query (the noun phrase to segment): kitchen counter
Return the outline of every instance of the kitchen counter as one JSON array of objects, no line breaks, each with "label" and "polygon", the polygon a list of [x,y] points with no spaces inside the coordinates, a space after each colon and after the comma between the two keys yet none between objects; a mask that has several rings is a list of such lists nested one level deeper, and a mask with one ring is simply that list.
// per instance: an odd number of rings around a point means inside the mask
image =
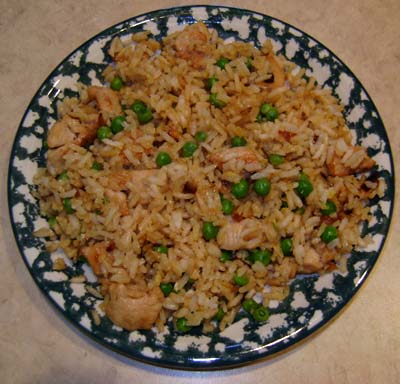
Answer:
[{"label": "kitchen counter", "polygon": [[36,286],[22,260],[12,233],[7,206],[7,173],[11,146],[21,118],[36,90],[59,62],[83,42],[111,25],[133,16],[161,8],[192,4],[214,4],[248,8],[285,21],[308,33],[331,49],[349,66],[362,83],[376,104],[387,130],[397,168],[400,160],[400,131],[399,127],[400,83],[400,3],[395,0],[336,0],[325,2],[316,0],[224,1],[214,1],[130,0],[35,1],[1,0],[0,5],[0,75],[1,79],[0,106],[1,113],[0,136],[2,140],[1,160],[0,205],[1,218],[0,235],[0,269],[2,273],[0,284],[0,382],[5,383],[191,383],[327,383],[400,383],[400,238],[399,205],[396,204],[390,232],[381,256],[366,282],[344,311],[320,331],[284,353],[246,367],[210,372],[187,372],[151,366],[128,359],[105,349],[78,332],[55,311]]}]

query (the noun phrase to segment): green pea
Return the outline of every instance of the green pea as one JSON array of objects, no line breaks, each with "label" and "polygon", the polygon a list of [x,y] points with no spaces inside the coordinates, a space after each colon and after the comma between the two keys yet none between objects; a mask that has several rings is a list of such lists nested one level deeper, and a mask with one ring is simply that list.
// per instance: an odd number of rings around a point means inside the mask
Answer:
[{"label": "green pea", "polygon": [[72,214],[76,211],[72,208],[71,198],[65,198],[63,201],[63,205],[64,209],[67,214]]},{"label": "green pea", "polygon": [[166,152],[159,152],[156,158],[156,163],[159,168],[160,168],[171,163],[172,161],[171,156]]},{"label": "green pea", "polygon": [[334,240],[338,238],[338,233],[337,228],[331,225],[328,225],[324,230],[321,235],[321,238],[323,242],[327,244]]},{"label": "green pea", "polygon": [[113,90],[118,91],[122,88],[124,84],[122,79],[118,76],[114,77],[110,84],[110,86]]},{"label": "green pea", "polygon": [[207,79],[206,84],[206,89],[210,91],[211,90],[213,86],[218,80],[215,76],[211,76],[213,77]]},{"label": "green pea", "polygon": [[224,70],[226,65],[227,64],[231,61],[228,58],[222,57],[216,61],[215,64],[216,65],[222,69]]},{"label": "green pea", "polygon": [[91,169],[98,171],[102,170],[103,168],[102,164],[95,161],[96,162],[93,162]]},{"label": "green pea", "polygon": [[48,222],[50,228],[53,229],[57,223],[57,220],[55,216],[51,216],[53,217],[49,217]]},{"label": "green pea", "polygon": [[181,332],[185,333],[191,330],[192,327],[187,325],[187,319],[185,318],[180,318],[176,320],[176,327],[179,332]]},{"label": "green pea", "polygon": [[138,119],[141,124],[145,124],[149,122],[153,119],[153,115],[151,110],[149,109],[146,110],[146,111],[142,113],[137,115]]},{"label": "green pea", "polygon": [[293,243],[291,238],[286,238],[281,240],[280,245],[282,252],[284,256],[291,256],[293,251]]},{"label": "green pea", "polygon": [[249,278],[247,276],[243,275],[239,275],[235,274],[233,280],[235,284],[239,286],[243,286],[249,283]]},{"label": "green pea", "polygon": [[270,315],[268,308],[261,306],[260,306],[254,310],[252,314],[253,318],[258,322],[262,322],[267,321]]},{"label": "green pea", "polygon": [[269,194],[271,188],[271,184],[269,180],[265,178],[257,179],[253,186],[253,188],[257,195],[261,196],[265,196]]},{"label": "green pea", "polygon": [[327,216],[332,214],[335,213],[336,213],[337,209],[336,205],[333,201],[329,200],[327,200],[324,208],[321,209],[321,212],[322,214]]},{"label": "green pea", "polygon": [[260,113],[267,121],[271,121],[272,122],[276,120],[277,117],[278,119],[279,114],[278,109],[270,104],[266,103],[265,103],[261,105],[260,109]]},{"label": "green pea", "polygon": [[195,135],[195,140],[198,142],[205,142],[207,140],[208,134],[206,132],[202,131],[198,131]]},{"label": "green pea", "polygon": [[190,142],[186,142],[182,147],[181,152],[181,157],[192,157],[194,153],[197,149],[198,147],[196,143],[191,141],[188,141]]},{"label": "green pea", "polygon": [[249,58],[246,58],[245,64],[249,71],[252,71],[254,67],[253,64],[252,58],[248,57]]},{"label": "green pea", "polygon": [[202,230],[203,236],[206,240],[210,240],[216,238],[218,234],[219,230],[219,227],[215,225],[211,222],[205,222],[204,221]]},{"label": "green pea", "polygon": [[221,307],[219,307],[217,312],[213,319],[219,322],[220,321],[222,320],[225,314],[225,313]]},{"label": "green pea", "polygon": [[302,215],[305,213],[305,209],[304,207],[301,207],[297,208],[293,211],[296,213]]},{"label": "green pea", "polygon": [[244,198],[248,195],[250,186],[249,187],[249,182],[245,179],[241,179],[238,183],[234,183],[231,187],[231,192],[236,198],[240,199]]},{"label": "green pea", "polygon": [[232,201],[224,198],[221,198],[221,204],[222,212],[226,215],[231,215],[234,209],[234,205]]},{"label": "green pea", "polygon": [[273,166],[277,166],[283,164],[284,160],[284,157],[278,154],[271,154],[269,157],[269,161]]},{"label": "green pea", "polygon": [[160,246],[156,246],[152,249],[155,251],[159,253],[166,254],[168,253],[168,247],[164,245],[158,245]]},{"label": "green pea", "polygon": [[172,292],[173,290],[173,284],[169,282],[167,283],[160,283],[160,288],[165,297],[169,296]]},{"label": "green pea", "polygon": [[220,259],[221,262],[231,261],[233,257],[233,253],[231,251],[225,250],[221,250],[221,254]]},{"label": "green pea", "polygon": [[226,106],[226,102],[222,101],[223,100],[218,99],[217,93],[211,93],[209,97],[209,100],[211,104],[217,108],[222,108]]},{"label": "green pea", "polygon": [[97,135],[98,139],[102,141],[102,140],[106,139],[111,138],[112,134],[110,127],[106,126],[102,126],[98,128]]},{"label": "green pea", "polygon": [[117,116],[112,120],[111,125],[111,130],[113,134],[116,134],[120,132],[124,129],[124,125],[123,124],[126,120],[125,116],[124,116],[120,115],[122,116]]},{"label": "green pea", "polygon": [[231,139],[231,146],[233,147],[237,147],[244,146],[247,144],[247,140],[244,137],[236,136]]},{"label": "green pea", "polygon": [[150,122],[153,118],[153,115],[151,109],[143,102],[139,100],[136,100],[131,106],[131,108],[136,115],[140,123],[143,124]]},{"label": "green pea", "polygon": [[262,264],[266,266],[270,263],[272,254],[269,250],[265,249],[264,250],[258,249],[254,251],[251,251],[249,256],[248,259],[253,263],[257,262],[257,261],[262,263]]},{"label": "green pea", "polygon": [[267,121],[271,121],[272,122],[276,120],[278,118],[279,114],[278,110],[276,108],[272,108],[266,115],[266,117]]},{"label": "green pea", "polygon": [[265,116],[273,107],[272,105],[268,103],[265,103],[261,105],[260,109],[260,113]]},{"label": "green pea", "polygon": [[303,173],[301,173],[298,181],[298,185],[295,189],[295,190],[299,197],[304,198],[305,198],[310,195],[310,194],[313,190],[313,186],[308,177],[308,176]]},{"label": "green pea", "polygon": [[260,305],[253,299],[247,299],[243,301],[242,304],[243,309],[250,314],[252,314],[256,308],[257,309]]},{"label": "green pea", "polygon": [[136,114],[140,114],[144,113],[147,109],[147,107],[145,103],[143,101],[137,100],[131,106],[132,111],[136,113]]},{"label": "green pea", "polygon": [[66,170],[62,172],[57,176],[57,180],[61,181],[65,181],[69,180],[68,172]]},{"label": "green pea", "polygon": [[256,118],[256,122],[260,123],[264,121],[265,121],[265,117],[259,112]]}]

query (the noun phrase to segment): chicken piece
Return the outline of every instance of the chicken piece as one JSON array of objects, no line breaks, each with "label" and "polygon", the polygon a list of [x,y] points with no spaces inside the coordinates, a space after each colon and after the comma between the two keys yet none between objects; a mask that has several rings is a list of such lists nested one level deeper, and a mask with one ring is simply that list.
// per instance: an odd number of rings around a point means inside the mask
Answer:
[{"label": "chicken piece", "polygon": [[114,191],[130,190],[135,192],[139,197],[138,201],[143,204],[148,203],[151,199],[151,193],[154,188],[158,188],[161,190],[167,186],[168,177],[165,171],[161,169],[149,169],[147,170],[121,170],[110,175],[107,180],[107,187]]},{"label": "chicken piece", "polygon": [[127,202],[127,197],[125,193],[120,191],[116,191],[110,190],[109,189],[105,191],[105,195],[109,200],[111,204],[114,204],[119,207],[119,211],[121,215],[121,216],[125,216],[129,214],[129,210]]},{"label": "chicken piece", "polygon": [[330,267],[329,263],[333,261],[336,255],[333,251],[324,246],[320,246],[317,250],[311,247],[307,249],[304,256],[303,263],[301,270],[304,273],[313,273],[324,270],[328,267]]},{"label": "chicken piece", "polygon": [[220,214],[221,210],[221,200],[218,192],[206,186],[202,186],[197,188],[195,195],[197,203],[201,211],[204,216],[212,216]]},{"label": "chicken piece", "polygon": [[122,114],[122,110],[119,98],[117,93],[111,89],[106,87],[96,86],[92,86],[87,89],[88,101],[96,100],[99,109],[101,113],[104,120],[115,117]]},{"label": "chicken piece", "polygon": [[47,153],[47,169],[51,175],[55,177],[56,176],[62,172],[65,168],[65,163],[64,156],[68,151],[69,149],[67,145],[65,145],[58,148],[50,149],[49,149]]},{"label": "chicken piece", "polygon": [[80,249],[80,254],[84,256],[87,260],[93,271],[98,277],[104,274],[101,268],[101,264],[106,260],[112,258],[109,254],[108,249],[110,246],[110,242],[99,242],[92,245],[88,245]]},{"label": "chicken piece", "polygon": [[205,65],[205,60],[208,56],[210,40],[210,34],[206,26],[201,22],[194,24],[187,27],[181,32],[178,35],[175,42],[175,47],[177,52],[177,56],[190,62],[193,67],[197,69],[202,69]]},{"label": "chicken piece", "polygon": [[323,268],[323,264],[321,258],[319,254],[315,249],[310,247],[306,250],[303,261],[303,266],[302,268],[305,273],[312,273],[322,269]]},{"label": "chicken piece", "polygon": [[99,120],[99,115],[91,106],[82,106],[80,112],[81,120],[67,114],[61,119],[54,123],[48,133],[47,142],[49,148],[50,148],[47,154],[47,167],[50,174],[55,176],[64,170],[64,155],[69,151],[68,144],[72,143],[81,146],[83,146],[93,141],[96,136]]},{"label": "chicken piece", "polygon": [[252,148],[241,146],[243,147],[238,147],[228,148],[218,153],[214,153],[209,156],[209,160],[217,165],[218,168],[226,170],[237,170],[238,165],[242,167],[246,171],[251,172],[260,171],[263,167],[263,158],[256,152]]},{"label": "chicken piece", "polygon": [[91,129],[96,132],[98,127],[100,126],[99,117],[99,111],[93,107],[89,105],[84,104],[80,103],[68,114],[72,117],[80,120],[81,124]]},{"label": "chicken piece", "polygon": [[263,242],[265,238],[260,223],[254,219],[245,219],[239,222],[232,222],[225,225],[219,230],[216,240],[221,249],[229,250],[252,249],[259,247]]},{"label": "chicken piece", "polygon": [[63,118],[55,123],[50,130],[47,139],[47,141],[49,148],[55,148],[60,147],[66,144],[71,143],[82,146],[94,140],[96,136],[98,124],[91,122],[90,125],[83,124],[79,119],[73,118],[66,114]]},{"label": "chicken piece", "polygon": [[[375,161],[369,157],[365,148],[358,146],[354,146],[352,149],[353,153],[348,160],[344,163],[342,158],[335,154],[332,158],[327,164],[328,169],[330,176],[346,176],[370,170],[375,164]],[[350,166],[349,162],[354,159],[356,165]]]},{"label": "chicken piece", "polygon": [[60,120],[55,123],[51,128],[48,135],[47,139],[47,143],[49,148],[56,148],[62,146],[67,143],[70,143],[74,141],[76,136],[73,130],[79,122],[78,120],[74,119],[67,115]]},{"label": "chicken piece", "polygon": [[141,329],[150,329],[154,324],[158,317],[162,307],[163,295],[159,288],[154,288],[148,292],[141,287],[133,285],[111,284],[109,288],[109,300],[105,302],[105,312],[114,324],[130,331]]}]

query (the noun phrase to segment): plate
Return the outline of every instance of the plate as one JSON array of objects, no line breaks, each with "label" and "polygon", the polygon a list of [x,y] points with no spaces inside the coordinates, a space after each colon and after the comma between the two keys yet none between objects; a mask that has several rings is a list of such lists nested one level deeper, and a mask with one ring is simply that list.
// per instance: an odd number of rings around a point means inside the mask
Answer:
[{"label": "plate", "polygon": [[[117,352],[148,363],[183,369],[211,369],[241,365],[261,359],[284,350],[313,333],[335,316],[354,295],[368,276],[382,249],[391,219],[394,195],[393,161],[389,142],[382,121],[369,95],[351,71],[326,47],[302,31],[274,18],[247,10],[214,6],[188,6],[157,11],[132,18],[101,32],[74,51],[50,74],[31,101],[16,134],[9,165],[8,191],[10,216],[16,240],[22,257],[34,280],[44,294],[74,326],[99,343]],[[377,162],[379,175],[385,179],[387,186],[384,198],[371,200],[373,219],[362,227],[363,234],[372,236],[373,241],[365,250],[354,250],[347,258],[347,273],[334,272],[322,276],[312,275],[296,278],[291,282],[289,297],[272,307],[269,322],[259,325],[240,312],[233,324],[221,333],[200,334],[195,328],[188,334],[178,334],[170,323],[162,333],[155,330],[128,332],[114,325],[106,317],[96,326],[90,312],[101,303],[87,291],[86,286],[96,286],[96,279],[85,264],[68,265],[64,271],[52,271],[52,261],[61,255],[45,252],[43,240],[33,237],[32,232],[47,223],[40,215],[37,202],[33,194],[32,178],[38,167],[45,165],[45,142],[48,129],[56,119],[56,105],[64,97],[77,95],[75,83],[98,84],[101,80],[101,74],[109,60],[106,53],[113,37],[149,29],[157,40],[200,19],[209,27],[215,28],[224,39],[239,39],[260,46],[267,38],[271,39],[278,54],[282,54],[306,70],[306,75],[315,77],[319,84],[332,89],[345,106],[344,114],[358,144],[368,147],[368,154]],[[87,285],[71,283],[69,279],[83,273],[88,277]]]}]

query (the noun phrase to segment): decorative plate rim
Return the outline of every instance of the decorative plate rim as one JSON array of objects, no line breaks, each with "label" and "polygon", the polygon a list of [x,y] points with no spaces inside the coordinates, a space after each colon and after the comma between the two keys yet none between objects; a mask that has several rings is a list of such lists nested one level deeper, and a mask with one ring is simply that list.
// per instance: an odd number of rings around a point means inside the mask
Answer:
[{"label": "decorative plate rim", "polygon": [[[123,356],[148,364],[169,368],[187,370],[206,370],[229,369],[269,359],[281,354],[314,335],[318,334],[319,330],[331,324],[356,295],[373,269],[386,243],[386,238],[390,230],[394,210],[395,190],[395,176],[393,156],[388,135],[382,119],[376,106],[369,94],[353,71],[329,48],[309,34],[285,21],[270,15],[248,9],[237,7],[213,5],[187,5],[159,9],[133,16],[108,27],[86,40],[59,62],[41,84],[30,101],[21,119],[16,132],[10,154],[7,179],[7,197],[9,217],[16,243],[20,254],[33,280],[45,297],[57,310],[67,322],[75,327],[79,331],[103,347]],[[219,358],[194,359],[186,360],[183,364],[177,361],[148,357],[137,353],[133,354],[125,349],[114,345],[89,330],[69,316],[50,295],[34,273],[28,262],[25,252],[24,245],[18,238],[18,230],[12,209],[12,188],[14,168],[13,163],[17,145],[22,136],[23,123],[43,88],[55,75],[61,66],[76,54],[84,49],[97,40],[103,37],[112,37],[122,32],[117,28],[126,25],[130,22],[135,22],[131,29],[142,19],[141,23],[181,14],[200,7],[209,10],[234,12],[236,16],[252,16],[256,15],[261,18],[276,21],[291,29],[296,31],[327,51],[332,58],[339,62],[342,67],[347,71],[358,86],[362,89],[371,105],[371,109],[375,112],[382,128],[380,135],[386,145],[391,170],[390,179],[391,183],[387,187],[390,205],[385,228],[385,235],[375,252],[376,254],[369,262],[366,270],[348,297],[337,304],[329,314],[309,329],[303,326],[297,336],[289,339],[287,343],[280,342],[277,348],[267,350],[265,344],[259,347],[265,349],[263,353],[255,354],[250,351],[243,353],[239,361],[231,359]],[[208,24],[216,24],[204,22]]]}]

